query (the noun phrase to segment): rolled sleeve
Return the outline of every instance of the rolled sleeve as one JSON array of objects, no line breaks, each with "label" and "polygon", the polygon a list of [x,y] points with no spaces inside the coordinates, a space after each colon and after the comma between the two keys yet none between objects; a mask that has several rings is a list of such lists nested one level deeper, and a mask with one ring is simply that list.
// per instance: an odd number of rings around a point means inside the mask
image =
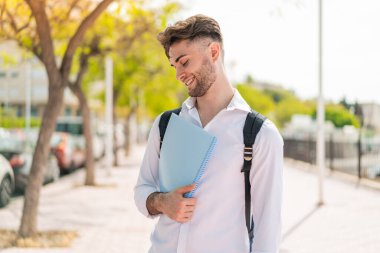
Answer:
[{"label": "rolled sleeve", "polygon": [[160,117],[159,115],[154,122],[150,131],[148,139],[147,146],[141,166],[136,186],[134,188],[134,197],[135,203],[139,211],[145,216],[151,218],[157,217],[150,215],[147,209],[146,202],[149,195],[155,192],[159,191],[158,167],[159,161],[159,147],[160,139],[159,135],[158,122]]},{"label": "rolled sleeve", "polygon": [[251,186],[251,195],[252,213],[254,221],[254,230],[253,253],[278,253],[281,240],[281,226],[282,222],[281,215],[282,200],[283,180],[283,140],[277,129],[272,122],[266,120],[257,137],[256,142],[253,147],[254,151],[250,176]]}]

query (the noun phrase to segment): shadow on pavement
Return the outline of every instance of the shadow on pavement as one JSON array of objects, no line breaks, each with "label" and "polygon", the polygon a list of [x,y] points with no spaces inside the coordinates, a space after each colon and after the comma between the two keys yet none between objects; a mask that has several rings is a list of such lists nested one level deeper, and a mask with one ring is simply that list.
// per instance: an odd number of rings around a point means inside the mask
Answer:
[{"label": "shadow on pavement", "polygon": [[318,204],[304,216],[284,233],[282,238],[282,242],[283,242],[293,233],[305,222],[310,218],[319,210],[324,206],[322,205]]}]

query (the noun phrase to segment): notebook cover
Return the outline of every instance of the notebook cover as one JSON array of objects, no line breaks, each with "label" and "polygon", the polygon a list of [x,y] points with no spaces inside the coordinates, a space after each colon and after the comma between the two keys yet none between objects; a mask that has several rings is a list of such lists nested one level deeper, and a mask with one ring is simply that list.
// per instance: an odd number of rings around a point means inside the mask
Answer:
[{"label": "notebook cover", "polygon": [[216,137],[205,131],[201,128],[193,124],[174,114],[172,114],[167,127],[161,149],[159,164],[159,170],[160,192],[168,192],[180,187],[194,183],[196,183],[195,189],[189,193],[185,193],[185,197],[192,197],[199,184],[201,178],[207,165],[207,163],[214,149],[216,141]]}]

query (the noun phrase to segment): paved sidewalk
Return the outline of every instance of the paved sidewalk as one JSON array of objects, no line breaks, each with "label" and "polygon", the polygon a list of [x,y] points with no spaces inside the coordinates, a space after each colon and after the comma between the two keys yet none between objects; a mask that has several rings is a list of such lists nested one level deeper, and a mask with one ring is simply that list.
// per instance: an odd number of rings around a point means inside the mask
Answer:
[{"label": "paved sidewalk", "polygon": [[326,175],[324,186],[325,205],[317,208],[318,196],[318,178],[314,170],[307,171],[304,166],[302,169],[296,169],[294,165],[287,163],[285,167],[284,206],[283,217],[284,217],[283,240],[281,251],[283,253],[365,253],[380,253],[380,191],[353,183],[349,183],[345,180],[330,177]]},{"label": "paved sidewalk", "polygon": [[[104,168],[97,168],[97,182],[104,186],[98,187],[88,187],[80,186],[84,180],[84,171],[79,171],[43,188],[40,204],[38,224],[40,230],[53,230],[62,229],[79,231],[79,237],[70,248],[64,249],[0,249],[0,253],[29,253],[33,252],[66,253],[70,252],[81,253],[140,253],[147,252],[149,245],[149,234],[155,222],[145,218],[137,212],[133,200],[133,187],[136,180],[144,147],[140,146],[136,148],[131,156],[123,160],[121,167],[112,169],[110,177]],[[281,249],[281,253],[355,253],[380,253],[380,191],[367,188],[332,178],[326,178],[325,185],[326,204],[321,207],[316,207],[318,194],[317,189],[318,184],[316,176],[310,171],[305,170],[305,166],[300,169],[293,168],[300,166],[288,163],[284,171],[285,178],[283,243]],[[22,205],[22,198],[17,198],[6,208],[0,209],[0,228],[17,228],[20,220]]]},{"label": "paved sidewalk", "polygon": [[[103,186],[95,187],[88,187],[82,186],[84,181],[84,171],[80,170],[63,178],[56,183],[43,187],[38,218],[39,230],[75,230],[79,232],[79,238],[75,240],[71,248],[63,249],[26,249],[16,248],[0,250],[1,253],[38,253],[42,252],[51,253],[130,253],[147,252],[149,245],[149,235],[154,223],[146,219],[136,210],[133,199],[133,187],[136,181],[138,171],[138,167],[142,157],[143,147],[134,150],[133,155],[122,161],[123,166],[110,170],[112,175],[108,176],[107,170],[98,165],[96,174],[97,182]],[[0,209],[0,228],[18,228],[20,220],[22,207],[22,198],[18,198],[6,208]]]}]

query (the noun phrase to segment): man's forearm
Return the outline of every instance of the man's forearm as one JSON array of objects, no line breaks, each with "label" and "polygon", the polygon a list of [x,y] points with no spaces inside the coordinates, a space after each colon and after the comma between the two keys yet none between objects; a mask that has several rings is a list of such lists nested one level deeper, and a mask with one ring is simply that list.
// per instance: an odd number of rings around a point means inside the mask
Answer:
[{"label": "man's forearm", "polygon": [[146,203],[147,209],[150,215],[155,215],[162,214],[162,211],[160,211],[160,202],[162,197],[162,193],[158,192],[153,192],[155,193],[150,194],[147,199]]}]

